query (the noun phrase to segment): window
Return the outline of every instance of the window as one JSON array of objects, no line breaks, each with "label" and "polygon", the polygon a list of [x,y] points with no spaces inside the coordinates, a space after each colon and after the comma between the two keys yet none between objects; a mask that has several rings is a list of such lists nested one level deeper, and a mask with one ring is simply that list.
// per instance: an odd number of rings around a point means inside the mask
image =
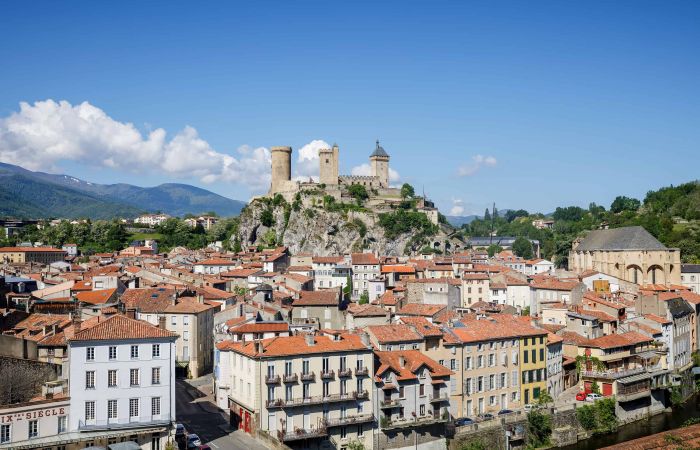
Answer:
[{"label": "window", "polygon": [[173,316],[175,315],[171,316],[171,325],[176,326],[177,324],[177,316]]},{"label": "window", "polygon": [[471,357],[467,357],[466,359],[465,357],[465,363],[466,369],[471,370],[472,368],[472,359]]},{"label": "window", "polygon": [[130,369],[130,385],[133,386],[138,386],[139,384],[139,369]]},{"label": "window", "polygon": [[86,421],[95,419],[95,402],[93,401],[88,401],[86,402],[85,403],[85,419]]},{"label": "window", "polygon": [[115,360],[117,357],[117,347],[115,346],[110,346],[109,349],[109,359],[111,360]]},{"label": "window", "polygon": [[405,397],[405,393],[404,386],[400,386],[399,389],[399,398],[404,399]]},{"label": "window", "polygon": [[32,420],[28,422],[28,438],[30,439],[38,437],[39,433],[38,432],[38,420]]},{"label": "window", "polygon": [[0,443],[5,443],[10,442],[11,436],[11,429],[10,425],[1,425],[0,428]]},{"label": "window", "polygon": [[425,394],[425,386],[424,384],[420,384],[419,387],[419,394],[420,396],[424,396]]},{"label": "window", "polygon": [[86,371],[85,386],[86,389],[94,389],[95,387],[95,372],[93,371]]},{"label": "window", "polygon": [[455,369],[456,371],[456,361],[455,359],[451,359],[450,364],[450,369],[454,371]]},{"label": "window", "polygon": [[133,398],[129,400],[129,416],[130,418],[139,417],[139,399],[137,398]]},{"label": "window", "polygon": [[420,406],[419,412],[420,416],[424,416],[425,414],[425,406],[426,405],[422,404]]},{"label": "window", "polygon": [[160,357],[160,345],[158,344],[153,344],[152,347],[152,356],[153,358],[157,358]]},{"label": "window", "polygon": [[94,361],[95,352],[95,348],[93,347],[87,347],[86,350],[86,361]]},{"label": "window", "polygon": [[183,341],[189,341],[189,331],[183,331]]},{"label": "window", "polygon": [[117,370],[108,370],[108,387],[116,387],[117,385]]},{"label": "window", "polygon": [[152,400],[152,416],[159,416],[161,413],[161,408],[160,397],[154,397],[150,400]]},{"label": "window", "polygon": [[117,419],[118,415],[118,401],[116,400],[108,400],[108,416],[107,414],[108,419]]},{"label": "window", "polygon": [[139,356],[139,349],[138,345],[131,345],[130,350],[130,354],[132,359],[137,359]]},{"label": "window", "polygon": [[160,383],[160,367],[155,367],[153,368],[152,369],[152,384],[155,385],[159,385]]},{"label": "window", "polygon": [[492,353],[488,355],[489,357],[489,367],[491,367],[495,365],[495,354]]},{"label": "window", "polygon": [[341,427],[340,430],[340,437],[341,439],[345,439],[347,436],[347,428],[345,427]]},{"label": "window", "polygon": [[528,362],[528,353],[529,352],[525,351],[523,353],[523,363],[527,364]]},{"label": "window", "polygon": [[540,360],[543,361],[545,359],[544,354],[544,349],[540,349]]},{"label": "window", "polygon": [[189,324],[189,315],[184,315],[183,318],[183,326],[188,326]]},{"label": "window", "polygon": [[66,432],[67,428],[67,416],[59,416],[58,419],[58,425],[57,430],[58,434]]},{"label": "window", "polygon": [[536,363],[536,350],[534,349],[532,349],[531,352],[532,363]]}]

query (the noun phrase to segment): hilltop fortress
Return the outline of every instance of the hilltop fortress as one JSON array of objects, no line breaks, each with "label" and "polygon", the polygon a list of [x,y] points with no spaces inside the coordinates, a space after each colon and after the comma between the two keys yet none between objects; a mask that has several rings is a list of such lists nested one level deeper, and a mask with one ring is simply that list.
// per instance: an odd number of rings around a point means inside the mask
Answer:
[{"label": "hilltop fortress", "polygon": [[[355,175],[339,175],[339,147],[335,144],[330,148],[319,149],[319,182],[310,179],[306,181],[293,180],[291,174],[292,148],[288,146],[271,147],[271,186],[267,196],[272,197],[278,194],[282,195],[288,202],[292,202],[298,193],[312,194],[317,193],[333,197],[337,202],[351,202],[355,200],[348,194],[347,187],[354,185],[361,185],[365,187],[369,195],[367,206],[376,211],[387,211],[402,201],[400,189],[389,186],[389,165],[390,157],[377,140],[375,149],[369,156],[371,175],[367,176]],[[422,198],[417,198],[416,206],[418,211],[424,212],[433,223],[438,224],[438,210],[434,207],[433,203]]]}]

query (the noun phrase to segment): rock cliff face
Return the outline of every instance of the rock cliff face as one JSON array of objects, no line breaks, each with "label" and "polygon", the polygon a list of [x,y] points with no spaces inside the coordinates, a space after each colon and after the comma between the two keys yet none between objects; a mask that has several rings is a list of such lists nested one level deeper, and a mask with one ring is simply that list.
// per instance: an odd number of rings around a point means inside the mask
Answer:
[{"label": "rock cliff face", "polygon": [[[378,214],[370,211],[362,212],[351,211],[347,212],[332,212],[319,207],[300,207],[296,210],[288,205],[269,206],[262,201],[253,201],[241,212],[238,236],[242,245],[283,245],[288,247],[292,253],[306,252],[321,256],[344,254],[350,252],[372,251],[384,255],[398,256],[417,251],[424,247],[439,242],[443,245],[449,238],[442,227],[435,235],[416,240],[415,233],[404,233],[388,239],[384,229],[379,223]],[[268,217],[263,221],[263,216],[266,210],[272,211],[272,224]],[[262,223],[267,222],[268,227]]]}]

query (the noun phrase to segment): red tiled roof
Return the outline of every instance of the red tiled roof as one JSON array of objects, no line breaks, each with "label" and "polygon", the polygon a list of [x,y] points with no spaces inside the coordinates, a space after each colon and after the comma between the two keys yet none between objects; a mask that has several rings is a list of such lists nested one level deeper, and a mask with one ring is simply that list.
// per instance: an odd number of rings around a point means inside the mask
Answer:
[{"label": "red tiled roof", "polygon": [[463,342],[479,342],[502,339],[510,339],[523,337],[540,336],[545,336],[549,333],[546,330],[532,326],[529,321],[521,320],[519,317],[506,314],[493,314],[485,317],[481,317],[473,314],[463,316],[461,323],[465,326],[456,327],[451,331]]},{"label": "red tiled roof", "polygon": [[[394,371],[397,375],[397,379],[401,381],[406,380],[417,379],[419,369],[425,367],[430,371],[431,377],[446,377],[454,374],[451,371],[417,350],[405,350],[401,351],[376,351],[375,354],[378,357],[380,365],[376,372],[377,378],[381,378],[384,373],[389,370]],[[403,357],[403,365],[400,363]]]},{"label": "red tiled roof", "polygon": [[433,316],[439,313],[447,307],[443,305],[426,304],[416,303],[408,303],[401,308],[397,313],[397,315],[429,316]]},{"label": "red tiled roof", "polygon": [[339,292],[336,290],[325,290],[321,291],[300,291],[300,298],[293,301],[293,306],[337,306],[339,303]]},{"label": "red tiled roof", "polygon": [[319,264],[335,264],[340,263],[344,261],[344,257],[342,256],[314,256],[312,259],[312,263]]},{"label": "red tiled roof", "polygon": [[353,266],[354,265],[378,265],[379,261],[377,257],[372,253],[353,253],[351,256]]},{"label": "red tiled roof", "polygon": [[380,268],[382,273],[397,273],[412,274],[416,272],[415,266],[407,265],[384,265]]},{"label": "red tiled roof", "polygon": [[[224,351],[232,351],[252,357],[279,357],[310,354],[340,352],[371,351],[371,348],[366,347],[361,341],[360,335],[346,333],[340,335],[337,340],[327,336],[313,336],[313,345],[309,345],[306,340],[306,335],[283,336],[270,338],[255,342],[243,342],[223,341],[216,344],[217,349]],[[261,343],[260,351],[255,350],[257,342]]]},{"label": "red tiled roof", "polygon": [[408,325],[402,324],[393,324],[391,325],[376,325],[367,327],[367,331],[374,335],[377,340],[380,344],[422,341],[422,336],[417,333],[413,328]]},{"label": "red tiled roof", "polygon": [[229,328],[229,333],[233,334],[256,333],[281,332],[289,332],[289,324],[285,322],[283,323],[249,323],[243,324],[234,328]]},{"label": "red tiled roof", "polygon": [[111,289],[100,290],[92,291],[82,291],[75,294],[76,297],[79,302],[87,303],[95,305],[104,304],[112,298],[116,292],[116,287]]},{"label": "red tiled roof", "polygon": [[228,266],[232,265],[233,266],[238,265],[238,263],[234,261],[226,259],[218,258],[211,258],[213,259],[209,259],[197,262],[195,265],[203,265],[222,266],[226,265]]},{"label": "red tiled roof", "polygon": [[97,320],[89,326],[87,322],[81,325],[81,330],[75,334],[69,341],[117,340],[169,338],[176,338],[177,334],[155,326],[147,322],[129,318],[123,315],[114,315],[108,318],[96,317]]},{"label": "red tiled roof", "polygon": [[653,339],[640,333],[632,331],[620,334],[613,334],[602,336],[591,340],[584,346],[605,349],[629,346],[647,342],[652,342]]}]

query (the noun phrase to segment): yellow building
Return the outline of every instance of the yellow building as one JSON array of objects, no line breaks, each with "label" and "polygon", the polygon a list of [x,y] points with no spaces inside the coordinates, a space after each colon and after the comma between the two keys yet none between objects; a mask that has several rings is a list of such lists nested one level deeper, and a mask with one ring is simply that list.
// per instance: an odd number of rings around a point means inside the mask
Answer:
[{"label": "yellow building", "polygon": [[536,332],[520,338],[520,362],[521,400],[524,405],[530,403],[539,398],[541,392],[547,390],[546,370],[547,364],[547,331],[533,328]]},{"label": "yellow building", "polygon": [[64,260],[67,253],[63,250],[51,247],[0,247],[0,262],[14,264],[19,264],[32,262],[46,264]]}]

